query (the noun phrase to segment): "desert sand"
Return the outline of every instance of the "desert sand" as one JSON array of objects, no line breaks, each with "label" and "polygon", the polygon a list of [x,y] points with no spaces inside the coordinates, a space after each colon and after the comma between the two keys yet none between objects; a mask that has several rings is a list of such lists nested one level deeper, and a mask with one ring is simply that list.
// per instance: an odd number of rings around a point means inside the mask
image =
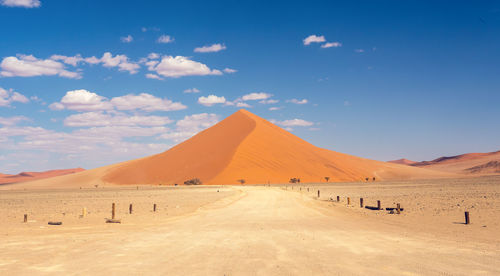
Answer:
[{"label": "desert sand", "polygon": [[0,189],[91,187],[95,185],[103,186],[124,185],[167,185],[182,184],[188,179],[199,178],[204,184],[215,185],[237,185],[242,178],[248,184],[288,183],[291,178],[300,178],[301,182],[322,182],[326,176],[332,181],[360,181],[366,178],[381,180],[434,178],[456,177],[456,174],[366,159],[317,147],[273,124],[245,110],[239,110],[222,121],[187,140],[162,153],[155,155],[69,175],[49,179],[2,187]]},{"label": "desert sand", "polygon": [[[4,219],[0,220],[0,274],[11,275],[54,274],[101,275],[105,274],[188,275],[465,275],[500,275],[500,177],[477,178],[359,183],[345,183],[305,185],[240,186],[164,187],[123,187],[86,189],[5,191],[0,194],[0,214]],[[399,215],[359,208],[359,197],[364,197],[366,205],[373,205],[380,199],[383,207],[395,206],[398,201],[405,210]],[[104,224],[104,218],[109,217],[111,201],[117,203],[117,217],[122,219],[122,224]],[[470,211],[472,224],[464,226],[464,210]],[[59,226],[47,226],[47,220],[59,220],[64,223]],[[87,207],[89,214],[83,218],[79,218],[82,207]],[[29,223],[22,223],[23,214],[29,212]],[[134,203],[134,214],[128,214],[128,205]],[[158,212],[152,212],[152,202],[158,202]],[[346,206],[346,196],[351,197],[351,206]],[[336,195],[341,195],[341,202],[336,202]],[[317,189],[321,192],[318,200]]]},{"label": "desert sand", "polygon": [[41,172],[22,172],[16,175],[4,174],[0,173],[0,184],[8,184],[15,183],[24,182],[42,179],[71,174],[84,171],[84,169],[80,168],[76,168],[74,169],[66,169],[52,170]]}]

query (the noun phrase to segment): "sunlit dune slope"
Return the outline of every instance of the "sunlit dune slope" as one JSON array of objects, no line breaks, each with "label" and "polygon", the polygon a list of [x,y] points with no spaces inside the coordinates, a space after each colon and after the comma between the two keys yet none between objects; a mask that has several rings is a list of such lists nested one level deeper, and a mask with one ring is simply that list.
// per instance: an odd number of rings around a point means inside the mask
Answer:
[{"label": "sunlit dune slope", "polygon": [[237,112],[214,126],[201,132],[190,139],[178,145],[163,153],[127,163],[114,169],[103,177],[103,181],[118,184],[136,184],[140,183],[151,184],[172,184],[176,183],[181,184],[188,179],[199,178],[205,183],[213,183],[213,179],[228,166],[238,148],[247,136],[253,131],[256,126],[256,122],[244,112]]},{"label": "sunlit dune slope", "polygon": [[197,177],[201,179],[205,184],[237,184],[239,179],[244,179],[248,184],[259,183],[287,183],[291,177],[300,178],[302,182],[312,182],[325,181],[323,177],[329,177],[331,181],[356,181],[374,177],[378,179],[443,177],[447,174],[395,164],[365,159],[316,147],[279,127],[245,110],[240,110],[213,127],[202,132],[190,139],[163,153],[131,162],[113,169],[102,178],[105,182],[117,184],[181,184],[186,180]]}]

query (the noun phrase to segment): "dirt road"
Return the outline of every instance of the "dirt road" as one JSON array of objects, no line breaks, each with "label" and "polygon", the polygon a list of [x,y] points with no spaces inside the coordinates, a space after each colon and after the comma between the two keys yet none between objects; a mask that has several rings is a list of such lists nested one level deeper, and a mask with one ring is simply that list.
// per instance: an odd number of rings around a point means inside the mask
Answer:
[{"label": "dirt road", "polygon": [[375,275],[406,275],[410,274],[443,275],[500,274],[500,253],[497,245],[448,240],[430,235],[402,231],[398,226],[384,225],[371,221],[367,222],[336,209],[325,208],[325,204],[302,194],[269,187],[237,187],[244,192],[204,207],[192,214],[148,225],[108,225],[94,228],[54,230],[54,234],[48,234],[29,237],[12,235],[0,237],[0,275],[62,274],[95,275],[120,275],[124,274],[145,275]]}]

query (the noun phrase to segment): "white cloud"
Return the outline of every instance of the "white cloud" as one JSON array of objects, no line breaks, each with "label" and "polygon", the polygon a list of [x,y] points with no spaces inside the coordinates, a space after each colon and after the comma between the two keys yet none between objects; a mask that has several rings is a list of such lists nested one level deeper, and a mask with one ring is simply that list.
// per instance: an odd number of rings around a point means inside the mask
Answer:
[{"label": "white cloud", "polygon": [[41,6],[41,2],[38,0],[0,0],[0,4],[3,6],[12,7],[17,7],[32,8],[36,8]]},{"label": "white cloud", "polygon": [[327,48],[336,47],[340,47],[343,45],[339,42],[330,42],[326,43],[322,45],[321,44],[321,48]]},{"label": "white cloud", "polygon": [[312,43],[321,43],[326,41],[324,36],[311,35],[309,36],[303,40],[303,44],[306,45],[310,45]]},{"label": "white cloud", "polygon": [[282,109],[282,107],[270,107],[269,110],[272,111],[276,111]]},{"label": "white cloud", "polygon": [[117,55],[113,57],[113,55],[109,52],[105,52],[100,60],[104,67],[118,67],[120,72],[121,71],[127,71],[131,74],[135,74],[140,67],[138,64],[130,62],[129,61],[128,57],[125,55]]},{"label": "white cloud", "polygon": [[138,95],[130,94],[113,98],[110,100],[95,93],[82,89],[80,90],[68,91],[61,101],[54,103],[49,106],[52,110],[59,110],[66,109],[80,111],[101,111],[117,109],[118,110],[140,110],[149,112],[156,111],[169,111],[185,109],[187,107],[179,102],[174,102],[165,98],[163,99],[147,93],[142,93]]},{"label": "white cloud", "polygon": [[225,71],[223,72],[230,74],[235,73],[238,71],[236,69],[226,68],[222,70]]},{"label": "white cloud", "polygon": [[17,124],[22,121],[30,121],[30,119],[24,116],[15,116],[11,117],[0,117],[0,125],[8,126],[12,126]]},{"label": "white cloud", "polygon": [[362,53],[366,51],[363,49],[355,49],[354,51],[357,53]]},{"label": "white cloud", "polygon": [[263,100],[259,101],[259,103],[264,104],[275,104],[279,102],[279,100],[271,99],[266,99],[268,100]]},{"label": "white cloud", "polygon": [[4,107],[9,106],[13,102],[28,103],[29,99],[23,95],[17,92],[12,89],[7,90],[0,87],[0,107]]},{"label": "white cloud", "polygon": [[295,99],[288,100],[286,101],[294,104],[307,104],[308,102],[308,100],[306,99],[299,100],[294,98]]},{"label": "white cloud", "polygon": [[161,35],[157,40],[158,43],[170,43],[174,41],[174,38],[168,35]]},{"label": "white cloud", "polygon": [[121,37],[120,40],[124,43],[129,43],[133,41],[133,37],[130,35],[129,35],[125,37]]},{"label": "white cloud", "polygon": [[264,100],[269,98],[273,96],[272,94],[261,92],[255,92],[253,93],[247,94],[241,97],[243,101],[256,100]]},{"label": "white cloud", "polygon": [[225,97],[219,97],[215,95],[210,95],[206,97],[204,96],[202,96],[198,98],[198,103],[203,105],[206,106],[213,106],[211,105],[222,103],[222,104],[226,102],[226,101]]},{"label": "white cloud", "polygon": [[146,76],[146,78],[152,79],[163,80],[163,78],[155,74],[148,73],[144,76]]},{"label": "white cloud", "polygon": [[215,114],[202,113],[200,114],[195,114],[186,116],[181,120],[176,123],[176,127],[175,131],[168,132],[160,136],[160,138],[173,140],[175,142],[180,142],[188,138],[205,129],[214,125],[219,121],[219,117]]},{"label": "white cloud", "polygon": [[187,89],[182,92],[186,93],[197,93],[201,92],[199,89],[195,88],[189,88],[191,89]]},{"label": "white cloud", "polygon": [[57,55],[53,55],[49,58],[52,60],[59,61],[59,60],[65,62],[63,63],[67,64],[74,66],[77,66],[79,62],[85,61],[84,60],[79,53],[78,55],[72,56]]},{"label": "white cloud", "polygon": [[160,55],[156,53],[152,52],[154,53],[150,53],[148,56],[149,59],[156,59],[160,58]]},{"label": "white cloud", "polygon": [[118,113],[111,114],[102,112],[89,112],[76,114],[71,115],[64,120],[64,125],[72,127],[105,126],[162,126],[174,122],[167,117],[163,116],[128,116],[127,114],[118,112]]},{"label": "white cloud", "polygon": [[237,101],[236,106],[239,107],[251,108],[252,106],[244,102],[238,102]]},{"label": "white cloud", "polygon": [[311,126],[315,124],[312,122],[301,119],[292,119],[290,120],[279,121],[275,120],[269,120],[273,123],[282,126],[286,127],[299,126]]},{"label": "white cloud", "polygon": [[176,78],[186,76],[192,76],[215,75],[220,75],[223,73],[218,70],[212,70],[206,65],[202,63],[195,61],[189,59],[188,57],[180,56],[172,57],[174,56],[164,56],[159,63],[157,62],[147,63],[149,71],[154,71],[160,76]]},{"label": "white cloud", "polygon": [[218,44],[213,44],[209,46],[198,47],[194,49],[194,52],[202,53],[217,52],[227,49],[225,48],[227,47],[223,44],[216,43]]},{"label": "white cloud", "polygon": [[67,71],[63,63],[55,61],[51,59],[38,59],[32,55],[17,55],[17,57],[9,56],[11,57],[5,57],[0,64],[1,71],[0,72],[0,76],[7,77],[22,77],[45,76],[53,76],[57,75],[62,77],[78,79],[81,78],[81,74],[79,72],[75,72]]},{"label": "white cloud", "polygon": [[82,89],[78,90],[68,91],[59,103],[54,103],[48,106],[51,110],[60,110],[65,109],[80,111],[89,111],[110,110],[114,108],[107,99],[95,93]]},{"label": "white cloud", "polygon": [[153,111],[170,111],[181,110],[187,108],[186,106],[179,102],[174,102],[166,98],[163,99],[150,94],[142,93],[138,95],[130,94],[124,96],[112,98],[110,102],[116,109],[121,110],[141,110],[150,112]]}]

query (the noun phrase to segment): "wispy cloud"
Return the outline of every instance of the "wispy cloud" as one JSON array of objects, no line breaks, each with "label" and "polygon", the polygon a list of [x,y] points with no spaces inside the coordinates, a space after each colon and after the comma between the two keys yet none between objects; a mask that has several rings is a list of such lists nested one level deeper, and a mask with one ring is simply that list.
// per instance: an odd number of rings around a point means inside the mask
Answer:
[{"label": "wispy cloud", "polygon": [[300,126],[305,127],[314,125],[314,123],[312,122],[301,119],[291,119],[289,120],[280,121],[276,120],[269,120],[273,123],[278,125],[287,127]]},{"label": "wispy cloud", "polygon": [[21,55],[5,57],[0,64],[1,71],[0,72],[0,76],[7,77],[23,77],[46,76],[59,76],[69,78],[73,78],[77,79],[82,77],[79,72],[73,72],[66,70],[63,63],[49,59],[39,59],[31,55]]},{"label": "wispy cloud", "polygon": [[157,40],[158,43],[166,44],[168,43],[172,43],[175,39],[172,37],[168,35],[161,35]]},{"label": "wispy cloud", "polygon": [[7,90],[0,87],[0,107],[5,107],[9,106],[13,102],[28,103],[29,99],[25,96],[20,93],[15,91],[12,89]]},{"label": "wispy cloud", "polygon": [[224,71],[224,72],[229,74],[234,73],[238,72],[237,71],[237,70],[229,68],[226,68],[222,70]]},{"label": "wispy cloud", "polygon": [[68,91],[60,102],[55,102],[48,107],[53,110],[61,110],[65,109],[79,111],[107,111],[115,109],[118,110],[139,110],[148,112],[159,111],[172,111],[185,109],[187,107],[179,102],[174,102],[168,99],[164,98],[163,99],[147,93],[142,93],[137,95],[131,94],[112,98],[111,100],[92,92],[82,89],[80,90]]},{"label": "wispy cloud", "polygon": [[308,102],[308,100],[306,99],[301,99],[303,100],[295,99],[296,98],[288,100],[287,101],[287,102],[295,104],[307,104]]},{"label": "wispy cloud", "polygon": [[226,47],[224,44],[216,43],[218,44],[207,45],[209,46],[198,47],[194,49],[194,52],[203,53],[218,52],[226,49]]},{"label": "wispy cloud", "polygon": [[12,7],[17,7],[32,8],[36,8],[41,6],[41,2],[38,0],[0,0],[0,4],[3,6]]},{"label": "wispy cloud", "polygon": [[133,37],[131,35],[127,35],[129,36],[123,37],[120,38],[121,42],[126,43],[131,43],[133,41]]},{"label": "wispy cloud", "polygon": [[198,98],[198,103],[203,105],[206,106],[211,106],[215,104],[222,104],[226,103],[226,101],[225,97],[221,96],[221,97],[211,94],[211,95],[204,97],[206,96],[202,96]]},{"label": "wispy cloud", "polygon": [[0,125],[7,126],[11,126],[16,125],[20,122],[25,121],[31,121],[30,119],[24,116],[14,116],[12,117],[0,117]]},{"label": "wispy cloud", "polygon": [[321,48],[327,48],[336,47],[340,47],[343,45],[339,42],[330,42],[326,43],[322,45],[321,44]]},{"label": "wispy cloud", "polygon": [[182,92],[187,93],[197,93],[202,92],[198,89],[196,88],[188,88],[190,89],[186,89]]},{"label": "wispy cloud", "polygon": [[215,114],[206,113],[196,114],[185,116],[182,120],[177,121],[175,130],[167,132],[159,137],[171,140],[175,142],[181,142],[189,138],[199,132],[203,130],[216,124],[219,120],[219,116]]},{"label": "wispy cloud", "polygon": [[311,35],[303,39],[303,44],[306,45],[310,45],[312,43],[321,43],[326,41],[325,37],[323,35],[319,36],[315,35]]}]

